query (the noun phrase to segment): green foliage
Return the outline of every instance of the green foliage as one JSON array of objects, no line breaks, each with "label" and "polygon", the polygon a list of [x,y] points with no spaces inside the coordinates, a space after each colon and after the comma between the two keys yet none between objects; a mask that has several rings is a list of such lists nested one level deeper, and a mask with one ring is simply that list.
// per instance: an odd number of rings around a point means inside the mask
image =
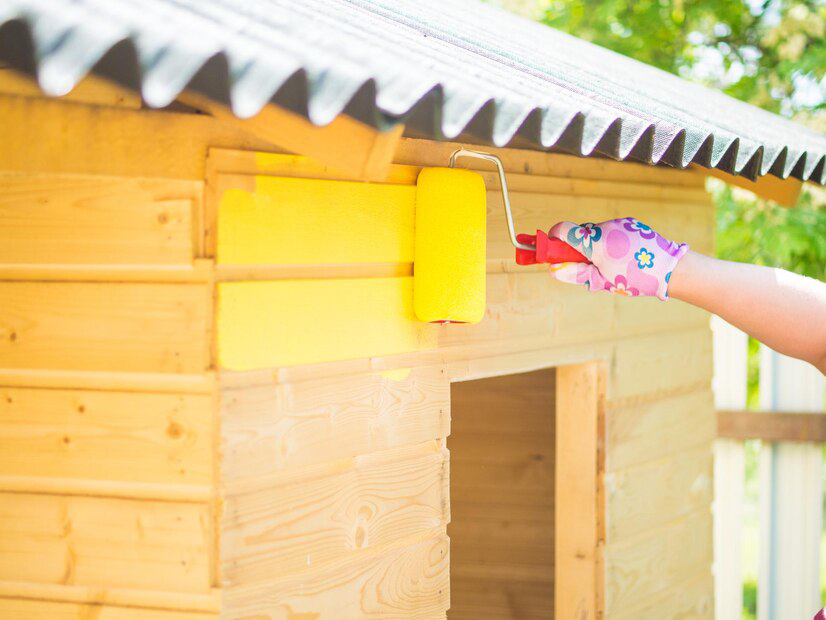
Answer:
[{"label": "green foliage", "polygon": [[823,98],[794,101],[793,96],[803,81],[815,89],[826,73],[826,4],[819,0],[765,0],[761,3],[738,0],[551,0],[541,20],[551,26],[670,72],[705,82],[739,98],[773,111],[789,113],[823,106]]},{"label": "green foliage", "polygon": [[756,620],[757,594],[757,586],[756,581],[752,580],[744,581],[743,588],[743,611],[742,620]]},{"label": "green foliage", "polygon": [[[785,114],[822,130],[826,120],[824,89],[826,85],[826,2],[818,0],[550,0],[542,5],[541,22],[670,72],[717,87],[738,98],[771,111]],[[717,210],[717,256],[726,259],[780,267],[820,279],[826,278],[826,206],[810,192],[804,192],[797,209],[787,209],[749,197],[727,187],[715,191]]]},{"label": "green foliage", "polygon": [[717,256],[728,260],[780,267],[818,279],[826,279],[826,205],[816,205],[812,194],[805,191],[796,208],[790,209],[747,197],[738,197],[736,190],[728,186],[720,186],[714,193],[716,205],[717,231]]}]

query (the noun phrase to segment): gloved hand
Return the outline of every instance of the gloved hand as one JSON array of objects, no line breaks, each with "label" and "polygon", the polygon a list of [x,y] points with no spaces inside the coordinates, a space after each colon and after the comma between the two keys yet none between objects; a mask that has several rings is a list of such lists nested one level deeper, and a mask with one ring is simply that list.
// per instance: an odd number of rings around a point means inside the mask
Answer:
[{"label": "gloved hand", "polygon": [[624,217],[595,224],[589,223],[578,225],[568,221],[556,223],[548,233],[548,237],[562,240],[586,256],[591,263],[562,263],[551,266],[551,275],[562,282],[585,284],[591,292],[606,290],[618,294],[632,296],[655,296],[666,301],[670,276],[674,268],[690,247],[685,243],[679,244],[664,238],[642,222],[630,217]]}]

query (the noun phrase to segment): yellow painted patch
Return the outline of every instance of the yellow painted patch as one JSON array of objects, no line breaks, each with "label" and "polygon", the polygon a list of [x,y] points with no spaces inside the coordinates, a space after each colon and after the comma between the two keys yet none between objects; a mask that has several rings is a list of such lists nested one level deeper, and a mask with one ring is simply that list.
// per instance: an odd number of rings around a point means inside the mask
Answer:
[{"label": "yellow painted patch", "polygon": [[404,262],[413,261],[413,237],[416,188],[411,186],[282,177],[256,176],[254,192],[237,189],[227,190],[221,197],[218,217],[217,262],[221,264],[312,264],[335,263]]},{"label": "yellow painted patch", "polygon": [[220,366],[225,369],[244,370],[397,354],[436,347],[438,327],[416,321],[413,312],[412,277],[396,278],[338,279],[223,283],[218,286],[218,334]]},{"label": "yellow painted patch", "polygon": [[399,369],[394,369],[383,371],[379,373],[381,377],[386,378],[393,381],[401,381],[407,378],[410,374],[412,369],[410,368],[397,368]]}]

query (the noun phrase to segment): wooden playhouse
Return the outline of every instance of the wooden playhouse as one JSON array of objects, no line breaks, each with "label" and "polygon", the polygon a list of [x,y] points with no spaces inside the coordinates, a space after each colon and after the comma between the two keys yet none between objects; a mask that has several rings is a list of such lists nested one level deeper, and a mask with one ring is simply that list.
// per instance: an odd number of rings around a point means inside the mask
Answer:
[{"label": "wooden playhouse", "polygon": [[[711,341],[708,314],[681,303],[590,293],[554,282],[541,266],[515,265],[494,168],[471,160],[488,188],[487,310],[479,325],[420,324],[412,315],[413,202],[419,169],[444,165],[460,143],[498,154],[506,166],[518,229],[531,232],[560,220],[597,221],[630,214],[701,252],[713,252],[713,207],[703,185],[710,168],[755,177],[772,172],[752,188],[792,196],[804,178],[822,181],[824,161],[804,152],[818,139],[783,121],[686,84],[687,102],[671,98],[679,80],[491,9],[479,7],[472,39],[457,20],[467,5],[380,5],[303,6],[292,13],[275,1],[266,17],[222,6],[218,16],[160,1],[140,14],[118,1],[107,15],[62,0],[51,5],[50,30],[34,2],[13,2],[0,10],[0,315],[0,618],[113,620],[443,618],[647,619],[713,618]],[[594,70],[592,94],[581,95],[582,75],[560,61],[572,84],[536,72],[519,46],[530,43],[547,58],[572,53]],[[403,110],[383,94],[399,86],[380,71],[391,71],[417,99]],[[635,88],[671,103],[630,114]],[[762,119],[761,132],[784,130],[788,146],[742,129],[752,114]],[[258,46],[240,44],[224,18],[234,10]],[[504,28],[513,44],[506,64],[489,43]],[[313,69],[289,66],[282,42],[294,56],[312,52]],[[278,29],[280,43],[267,50],[254,27]],[[730,124],[690,115],[714,104]],[[636,71],[641,82],[628,90],[609,79]],[[526,95],[538,79],[545,85],[541,106]],[[400,69],[405,52],[426,58],[430,60]],[[256,111],[249,108],[254,85],[265,92]],[[154,22],[166,38],[160,43],[144,31]],[[378,68],[357,63],[371,49]],[[445,86],[422,88],[425,77]]]}]

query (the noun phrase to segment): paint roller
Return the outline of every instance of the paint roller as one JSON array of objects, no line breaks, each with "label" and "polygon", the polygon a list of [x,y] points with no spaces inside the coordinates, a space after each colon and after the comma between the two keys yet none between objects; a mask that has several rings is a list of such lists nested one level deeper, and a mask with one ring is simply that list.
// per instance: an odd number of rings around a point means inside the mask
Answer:
[{"label": "paint roller", "polygon": [[525,243],[532,236],[515,234],[503,163],[496,155],[463,149],[451,153],[448,167],[423,168],[417,179],[414,246],[414,313],[420,321],[438,323],[476,323],[482,320],[485,311],[486,251],[486,187],[481,175],[470,170],[455,168],[456,160],[461,157],[472,157],[492,162],[497,166],[510,238],[517,251],[517,264],[576,262],[588,262],[587,258],[562,241],[548,237],[538,229],[534,245]]}]

